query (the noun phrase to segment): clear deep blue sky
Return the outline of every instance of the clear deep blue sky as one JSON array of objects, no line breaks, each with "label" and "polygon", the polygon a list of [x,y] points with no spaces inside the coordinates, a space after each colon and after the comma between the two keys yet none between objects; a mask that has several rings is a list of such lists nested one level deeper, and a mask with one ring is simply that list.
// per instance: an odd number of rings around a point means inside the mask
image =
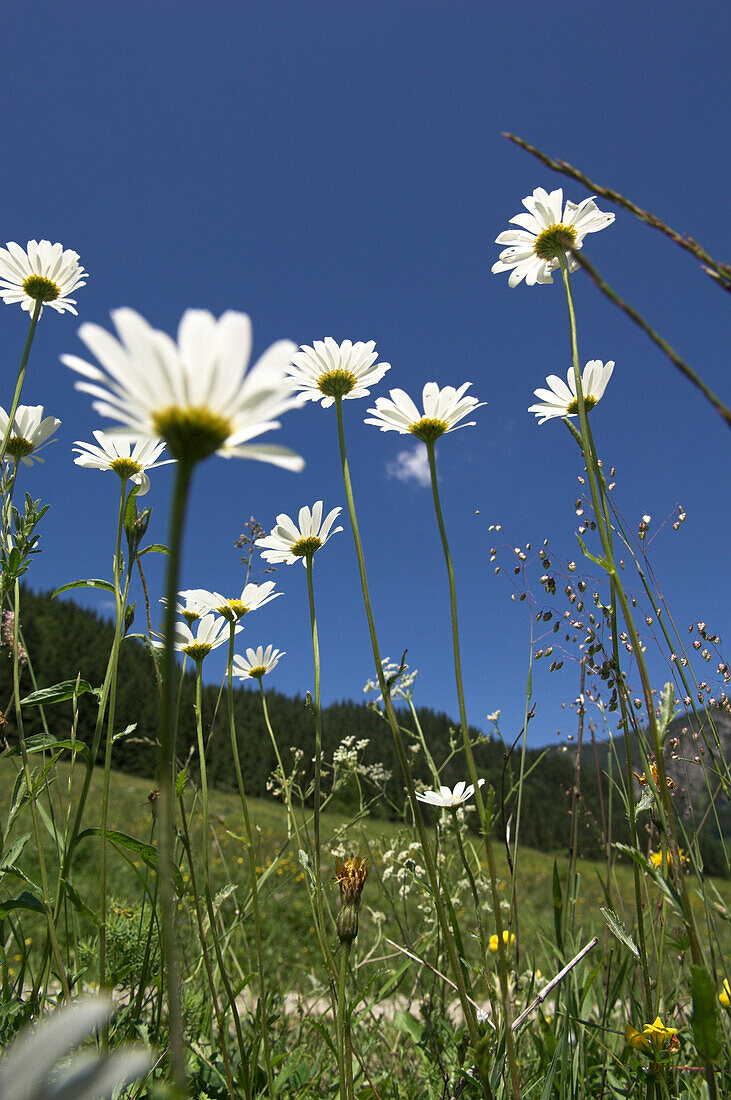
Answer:
[{"label": "clear deep blue sky", "polygon": [[[118,479],[72,465],[71,444],[104,427],[58,355],[86,352],[75,333],[82,320],[108,325],[111,308],[134,306],[155,326],[173,332],[185,308],[240,309],[252,316],[256,355],[277,338],[373,340],[392,369],[369,400],[345,402],[352,469],[383,653],[392,657],[408,647],[410,665],[419,669],[416,702],[456,715],[446,581],[428,488],[393,476],[393,463],[412,441],[362,425],[373,399],[396,385],[418,396],[425,381],[474,385],[478,426],[445,437],[438,449],[443,501],[457,569],[469,719],[486,729],[485,713],[501,709],[503,736],[512,740],[522,725],[530,622],[526,605],[512,605],[512,561],[503,552],[501,576],[489,562],[490,546],[551,543],[553,565],[575,557],[578,451],[559,421],[539,427],[527,412],[533,389],[570,366],[562,286],[508,289],[507,276],[489,273],[500,248],[492,242],[537,185],[581,200],[588,192],[550,172],[500,136],[510,130],[620,191],[703,243],[718,259],[729,259],[727,70],[731,9],[724,3],[597,3],[347,2],[51,2],[5,6],[2,83],[4,110],[3,241],[45,237],[78,251],[91,277],[77,295],[79,319],[46,311],[39,327],[23,398],[64,421],[44,466],[25,472],[24,486],[52,506],[29,581],[37,589],[110,573]],[[592,421],[599,451],[617,469],[616,501],[633,527],[647,511],[655,529],[682,504],[689,518],[677,534],[668,524],[649,549],[660,583],[683,630],[698,618],[722,634],[729,621],[729,431],[700,395],[580,274],[575,281],[582,359],[616,360],[614,378]],[[181,584],[239,594],[243,580],[233,542],[252,513],[269,530],[280,510],[294,515],[302,504],[344,505],[333,411],[311,405],[287,415],[272,441],[298,449],[308,463],[300,476],[242,460],[211,459],[195,473]],[[729,403],[728,300],[690,257],[619,209],[615,226],[586,240],[586,255]],[[325,702],[361,695],[372,664],[348,522],[315,560]],[[243,644],[273,643],[288,654],[267,683],[292,695],[313,687],[304,569],[294,565],[275,574],[285,596],[248,618]],[[571,732],[575,719],[560,706],[578,693],[578,669],[571,649],[559,674],[535,667],[533,744]],[[7,407],[28,318],[18,307],[0,306],[3,340],[2,403]],[[153,473],[151,539],[165,541],[170,467]],[[162,571],[150,568],[153,595],[161,591]],[[210,657],[209,678],[220,675],[223,661]],[[659,686],[667,676],[660,662],[652,666]],[[503,540],[487,529],[502,523]]]}]

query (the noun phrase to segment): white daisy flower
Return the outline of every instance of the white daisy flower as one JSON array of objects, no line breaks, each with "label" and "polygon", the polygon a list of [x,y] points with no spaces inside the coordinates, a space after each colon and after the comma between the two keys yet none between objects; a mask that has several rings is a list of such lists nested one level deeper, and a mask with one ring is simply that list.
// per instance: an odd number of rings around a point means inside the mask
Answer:
[{"label": "white daisy flower", "polygon": [[299,390],[300,401],[321,401],[324,408],[332,405],[336,397],[352,399],[368,396],[370,391],[367,387],[378,382],[390,368],[389,363],[376,363],[375,341],[352,343],[349,339],[338,345],[332,337],[326,337],[324,341],[314,341],[312,347],[305,345],[292,357],[288,377],[294,388]]},{"label": "white daisy flower", "polygon": [[501,252],[499,259],[492,267],[492,273],[510,271],[509,286],[515,288],[524,278],[527,285],[552,283],[552,273],[559,265],[558,256],[563,252],[566,256],[570,272],[576,270],[579,265],[568,253],[568,249],[581,250],[585,235],[605,229],[615,221],[615,214],[599,211],[592,196],[577,205],[568,199],[562,212],[563,192],[560,188],[548,194],[543,188],[536,188],[532,195],[522,199],[528,213],[521,213],[510,219],[519,229],[503,231],[495,242],[511,246]]},{"label": "white daisy flower", "polygon": [[273,670],[285,653],[268,645],[265,651],[261,645],[255,649],[247,648],[245,658],[238,655],[233,656],[233,674],[241,678],[253,678],[261,681],[262,677]]},{"label": "white daisy flower", "polygon": [[424,410],[423,415],[408,394],[400,389],[391,390],[389,398],[382,397],[376,398],[376,408],[367,410],[374,416],[365,419],[365,423],[379,427],[382,432],[394,430],[402,434],[411,434],[426,443],[434,441],[442,435],[459,427],[474,426],[475,422],[459,424],[460,420],[485,403],[472,396],[463,396],[472,383],[465,383],[459,389],[449,386],[440,389],[435,382],[427,382],[423,388],[422,398]]},{"label": "white daisy flower", "polygon": [[[417,799],[430,805],[442,808],[453,808],[464,804],[474,793],[475,788],[473,784],[468,785],[463,781],[459,781],[452,792],[447,786],[441,786],[438,792],[430,790],[416,794]],[[485,779],[479,779],[479,787],[485,783]]]},{"label": "white daisy flower", "polygon": [[94,396],[93,408],[100,414],[120,421],[123,426],[113,429],[113,435],[166,442],[174,458],[193,463],[215,452],[226,457],[235,456],[269,462],[297,472],[305,465],[301,457],[285,447],[248,442],[263,433],[281,425],[275,417],[298,404],[284,375],[295,345],[288,340],[274,343],[247,373],[251,344],[251,322],[247,315],[230,311],[217,318],[203,310],[186,310],[179,325],[177,343],[165,333],[152,328],[144,318],[129,308],[112,312],[119,339],[94,324],[83,324],[78,333],[105,371],[73,355],[62,355],[62,362],[86,378],[75,387]]},{"label": "white daisy flower", "polygon": [[32,313],[38,300],[61,313],[68,311],[76,316],[75,299],[68,297],[72,292],[85,285],[87,274],[79,263],[79,255],[70,249],[64,250],[60,243],[51,244],[48,240],[37,241],[30,240],[26,251],[14,242],[8,242],[6,248],[0,248],[0,296],[6,304],[20,303],[23,309]]},{"label": "white daisy flower", "polygon": [[[539,425],[552,418],[577,416],[578,412],[578,402],[574,372],[571,367],[567,373],[567,382],[554,375],[548,376],[546,381],[550,389],[535,389],[535,396],[541,399],[539,403],[534,404],[527,410],[537,415]],[[610,361],[605,364],[598,360],[586,362],[582,375],[581,386],[587,411],[593,408],[603,395],[614,368],[614,362]]]},{"label": "white daisy flower", "polygon": [[[14,461],[18,459],[26,466],[32,465],[33,461],[44,462],[36,452],[48,442],[62,422],[53,416],[44,417],[44,405],[30,406],[18,405],[7,441],[5,452],[5,461]],[[0,439],[4,439],[8,428],[8,413],[0,406]]]},{"label": "white daisy flower", "polygon": [[89,444],[83,441],[75,441],[74,449],[77,453],[74,463],[88,469],[113,470],[123,480],[129,479],[139,487],[138,496],[144,495],[149,491],[150,483],[146,471],[153,468],[172,463],[174,459],[159,461],[160,456],[164,450],[165,444],[158,440],[135,441],[133,445],[131,440],[115,438],[102,431],[93,431],[93,435],[98,445]]},{"label": "white daisy flower", "polygon": [[196,609],[200,615],[215,612],[230,621],[237,621],[248,612],[258,609],[284,593],[279,592],[272,593],[276,582],[270,581],[262,584],[248,583],[238,598],[228,598],[216,592],[199,589],[181,591],[179,595],[184,599],[186,609]]},{"label": "white daisy flower", "polygon": [[256,540],[256,545],[262,548],[262,557],[272,563],[294,564],[299,558],[305,566],[317,550],[321,548],[331,535],[343,531],[341,526],[332,529],[332,525],[342,509],[339,507],[333,508],[322,523],[323,501],[316,501],[311,511],[307,506],[301,507],[298,518],[299,526],[286,514],[281,514],[276,517],[276,526],[267,537]]},{"label": "white daisy flower", "polygon": [[[176,622],[173,643],[174,649],[187,655],[196,661],[201,660],[212,651],[228,641],[230,636],[230,625],[227,619],[209,613],[200,618],[194,623]],[[164,648],[164,641],[160,638],[154,638],[151,644],[156,648]],[[243,627],[237,626],[234,633],[238,633]],[[191,628],[195,624],[195,634]]]}]

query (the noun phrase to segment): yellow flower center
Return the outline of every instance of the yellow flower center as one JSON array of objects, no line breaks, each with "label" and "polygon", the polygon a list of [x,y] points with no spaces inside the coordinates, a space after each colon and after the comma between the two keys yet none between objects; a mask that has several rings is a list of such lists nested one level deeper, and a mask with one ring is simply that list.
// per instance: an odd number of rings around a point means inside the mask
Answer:
[{"label": "yellow flower center", "polygon": [[349,393],[355,388],[357,381],[356,377],[351,371],[340,369],[336,369],[325,372],[318,378],[317,383],[318,388],[324,395],[332,397],[343,397]]},{"label": "yellow flower center", "polygon": [[120,457],[113,460],[110,464],[110,468],[116,472],[122,480],[128,479],[135,474],[142,472],[142,466],[137,462],[130,458]]},{"label": "yellow flower center", "polygon": [[23,289],[28,296],[35,300],[39,300],[42,302],[49,302],[58,298],[60,293],[60,288],[51,280],[43,276],[34,274],[27,277],[23,282]]},{"label": "yellow flower center", "polygon": [[446,421],[435,418],[422,417],[422,419],[414,423],[409,426],[409,432],[425,443],[433,442],[450,429]]},{"label": "yellow flower center", "polygon": [[229,621],[235,621],[241,618],[250,609],[239,599],[233,599],[228,601],[223,605],[216,608],[217,613],[224,617]]},{"label": "yellow flower center", "polygon": [[266,670],[265,666],[257,666],[250,669],[248,674],[250,678],[255,678],[260,680],[266,674]]},{"label": "yellow flower center", "polygon": [[220,448],[232,432],[233,426],[227,418],[211,411],[206,408],[172,406],[155,414],[151,420],[155,433],[166,442],[174,458],[192,463],[202,460]]},{"label": "yellow flower center", "polygon": [[[577,415],[579,410],[578,402],[578,398],[574,398],[566,407],[566,415]],[[591,395],[584,395],[584,403],[586,411],[591,410],[597,403],[597,399]]]},{"label": "yellow flower center", "polygon": [[34,444],[30,441],[22,437],[17,436],[9,438],[5,452],[17,460],[26,456],[33,452],[34,448]]},{"label": "yellow flower center", "polygon": [[291,552],[295,557],[311,557],[323,544],[319,537],[315,536],[311,536],[302,538],[292,545]]},{"label": "yellow flower center", "polygon": [[184,646],[182,651],[197,662],[210,653],[212,646],[206,643],[194,643],[188,646]]},{"label": "yellow flower center", "polygon": [[556,259],[567,251],[575,246],[577,234],[574,226],[561,223],[556,223],[543,230],[536,238],[533,248],[535,254],[544,260]]}]

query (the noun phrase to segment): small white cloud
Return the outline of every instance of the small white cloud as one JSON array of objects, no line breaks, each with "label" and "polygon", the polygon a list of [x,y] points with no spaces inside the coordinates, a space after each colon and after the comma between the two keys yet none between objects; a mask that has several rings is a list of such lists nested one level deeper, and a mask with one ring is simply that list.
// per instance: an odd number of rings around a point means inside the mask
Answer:
[{"label": "small white cloud", "polygon": [[417,443],[415,448],[402,451],[397,454],[396,458],[387,464],[387,472],[388,476],[405,482],[414,481],[420,486],[427,487],[431,481],[426,447],[421,443]]}]

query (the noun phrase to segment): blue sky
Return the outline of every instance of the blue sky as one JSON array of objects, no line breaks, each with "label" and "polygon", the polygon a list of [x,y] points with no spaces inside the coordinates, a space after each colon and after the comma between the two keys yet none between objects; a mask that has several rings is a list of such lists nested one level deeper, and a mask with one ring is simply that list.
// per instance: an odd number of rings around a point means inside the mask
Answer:
[{"label": "blue sky", "polygon": [[[173,332],[187,307],[245,310],[253,320],[256,357],[277,338],[373,340],[392,368],[370,399],[345,403],[356,498],[383,653],[419,668],[416,702],[456,715],[445,573],[428,488],[393,474],[412,441],[362,424],[376,396],[398,386],[418,396],[425,381],[474,385],[478,426],[445,437],[438,449],[441,492],[457,570],[469,719],[486,729],[485,715],[500,708],[502,734],[511,741],[522,725],[531,614],[513,601],[513,560],[504,549],[496,577],[489,548],[551,545],[553,566],[580,557],[574,535],[579,456],[560,422],[537,426],[527,407],[548,373],[565,374],[569,364],[567,313],[560,285],[512,289],[489,269],[500,251],[493,241],[535,187],[559,188],[578,202],[587,192],[551,173],[500,136],[510,130],[633,198],[725,260],[729,255],[728,181],[731,172],[725,80],[731,11],[721,3],[615,3],[279,2],[39,2],[7,6],[4,15],[4,240],[51,239],[79,251],[90,280],[77,294],[79,319],[46,311],[39,327],[23,397],[64,422],[44,464],[25,472],[24,487],[51,505],[29,582],[38,589],[110,572],[118,487],[116,477],[73,466],[70,445],[104,426],[59,360],[60,353],[85,354],[76,332],[81,320],[109,326],[110,309],[131,305],[157,327]],[[579,274],[575,279],[581,359],[615,360],[615,374],[592,422],[600,454],[616,469],[616,501],[632,528],[646,512],[653,518],[649,556],[680,629],[701,618],[722,635],[731,610],[728,567],[730,434],[717,415],[649,342]],[[333,411],[310,405],[288,414],[272,441],[298,449],[308,464],[299,476],[252,462],[211,459],[195,473],[181,585],[239,593],[243,582],[234,540],[252,514],[269,530],[276,516],[323,498],[326,509],[344,504]],[[692,259],[619,209],[614,227],[587,240],[586,255],[729,403],[728,301]],[[348,524],[317,557],[315,578],[323,665],[323,701],[358,697],[373,668]],[[273,643],[288,653],[269,683],[291,695],[313,687],[304,569],[280,567],[276,581],[286,595],[247,620],[244,645]],[[579,691],[574,650],[565,659],[560,674],[534,669],[534,745],[572,731],[575,719],[564,707]],[[2,306],[3,404],[7,407],[28,319],[19,308]],[[166,540],[170,467],[153,472],[151,538]],[[679,532],[660,525],[681,503],[688,515]],[[546,607],[535,566],[530,571],[538,608]],[[153,566],[149,584],[157,597],[163,573]],[[659,687],[668,674],[659,660],[651,665]],[[207,673],[220,676],[223,663],[212,655]]]}]

